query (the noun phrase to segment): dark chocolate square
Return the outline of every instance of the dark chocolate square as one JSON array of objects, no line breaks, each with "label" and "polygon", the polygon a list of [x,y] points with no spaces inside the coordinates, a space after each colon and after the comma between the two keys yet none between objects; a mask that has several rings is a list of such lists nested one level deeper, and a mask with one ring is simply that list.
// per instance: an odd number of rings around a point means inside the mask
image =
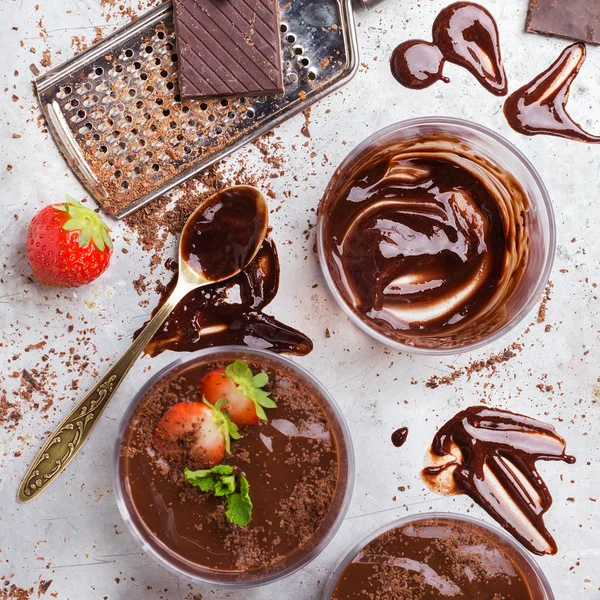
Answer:
[{"label": "dark chocolate square", "polygon": [[526,27],[528,31],[542,33],[596,44],[600,44],[600,0],[530,0],[530,4]]},{"label": "dark chocolate square", "polygon": [[284,91],[279,23],[279,0],[174,0],[175,28],[179,61],[179,75],[181,98],[203,98],[237,96],[255,96],[279,94]]}]

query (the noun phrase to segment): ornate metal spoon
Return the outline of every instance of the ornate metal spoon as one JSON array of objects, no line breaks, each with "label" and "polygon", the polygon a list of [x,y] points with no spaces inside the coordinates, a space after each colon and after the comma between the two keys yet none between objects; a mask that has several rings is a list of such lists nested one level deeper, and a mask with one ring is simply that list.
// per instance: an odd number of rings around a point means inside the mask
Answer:
[{"label": "ornate metal spoon", "polygon": [[179,271],[177,284],[169,297],[126,352],[59,425],[44,444],[20,485],[18,496],[19,502],[26,502],[36,497],[57,477],[82,446],[85,440],[121,383],[147,344],[175,307],[186,295],[195,289],[228,279],[238,274],[254,259],[266,236],[268,225],[268,209],[265,197],[258,189],[248,186],[236,186],[221,190],[201,203],[188,219],[182,231],[179,246]]}]

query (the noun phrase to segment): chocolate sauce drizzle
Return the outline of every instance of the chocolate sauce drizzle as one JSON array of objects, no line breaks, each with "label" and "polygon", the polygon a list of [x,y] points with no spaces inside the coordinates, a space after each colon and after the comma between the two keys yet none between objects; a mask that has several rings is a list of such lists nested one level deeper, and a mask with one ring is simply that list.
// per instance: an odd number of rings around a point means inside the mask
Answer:
[{"label": "chocolate sauce drizzle", "polygon": [[504,113],[510,126],[517,132],[530,136],[541,134],[547,134],[590,143],[600,143],[600,136],[595,136],[586,132],[568,114],[566,106],[568,101],[570,88],[586,59],[586,50],[584,45],[575,43],[565,48],[557,60],[546,70],[508,97],[504,106]]},{"label": "chocolate sauce drizzle", "polygon": [[[279,284],[279,262],[274,242],[266,238],[256,257],[244,271],[223,283],[218,283],[193,291],[180,302],[146,348],[144,352],[153,357],[167,350],[178,351],[192,351],[213,346],[242,344],[249,347],[267,349],[274,352],[301,355],[309,354],[313,347],[312,341],[304,334],[261,312],[275,297]],[[162,293],[159,303],[153,312],[153,316],[174,288],[177,278],[176,274]],[[239,299],[229,300],[234,293],[239,294]]]},{"label": "chocolate sauce drizzle", "polygon": [[498,409],[476,406],[460,412],[443,426],[435,436],[430,449],[430,465],[421,471],[425,483],[433,490],[443,494],[467,494],[533,553],[540,555],[557,553],[557,544],[544,525],[543,516],[552,504],[551,494],[534,466],[537,460],[563,461],[572,465],[576,459],[566,454],[566,442],[556,432],[553,426],[529,417]]},{"label": "chocolate sauce drizzle", "polygon": [[442,10],[434,22],[432,31],[433,43],[421,40],[410,40],[399,45],[392,55],[391,66],[394,77],[404,86],[413,89],[423,89],[439,81],[450,82],[443,74],[443,68],[446,61],[453,63],[466,69],[473,74],[484,87],[497,96],[505,96],[508,90],[506,76],[501,56],[497,24],[491,14],[482,6],[469,2],[457,2]]}]

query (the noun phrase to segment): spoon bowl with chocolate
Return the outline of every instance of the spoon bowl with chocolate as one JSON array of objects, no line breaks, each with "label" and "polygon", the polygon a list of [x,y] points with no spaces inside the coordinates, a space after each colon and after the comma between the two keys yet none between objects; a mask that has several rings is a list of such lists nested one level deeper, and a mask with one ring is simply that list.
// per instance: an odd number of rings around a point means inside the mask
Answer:
[{"label": "spoon bowl with chocolate", "polygon": [[181,234],[179,246],[179,272],[177,282],[169,296],[122,356],[63,420],[47,440],[21,483],[18,495],[19,501],[26,502],[37,496],[57,477],[80,449],[111,399],[135,362],[155,334],[180,301],[191,292],[200,288],[227,280],[237,275],[247,267],[256,256],[266,237],[268,226],[268,208],[265,196],[256,188],[242,185],[222,189],[201,202],[185,223]]},{"label": "spoon bowl with chocolate", "polygon": [[449,513],[428,513],[403,518],[385,526],[370,535],[349,552],[339,565],[324,590],[323,600],[388,600],[392,598],[399,600],[444,600],[451,597],[456,600],[555,600],[545,575],[531,557],[505,532],[473,518]]},{"label": "spoon bowl with chocolate", "polygon": [[144,549],[162,565],[195,580],[225,587],[250,587],[275,581],[303,567],[323,550],[338,529],[348,507],[354,480],[353,449],[343,416],[325,389],[307,372],[288,359],[270,352],[239,346],[224,346],[196,352],[191,358],[177,360],[154,376],[135,396],[121,424],[114,455],[115,491],[118,507],[130,531]]},{"label": "spoon bowl with chocolate", "polygon": [[551,203],[544,184],[527,158],[501,136],[479,125],[453,118],[422,118],[399,123],[378,132],[358,146],[334,173],[318,209],[318,245],[320,261],[327,284],[341,307],[358,326],[379,341],[402,350],[428,354],[449,354],[471,350],[498,339],[522,320],[538,300],[547,281],[555,253],[555,223]]}]

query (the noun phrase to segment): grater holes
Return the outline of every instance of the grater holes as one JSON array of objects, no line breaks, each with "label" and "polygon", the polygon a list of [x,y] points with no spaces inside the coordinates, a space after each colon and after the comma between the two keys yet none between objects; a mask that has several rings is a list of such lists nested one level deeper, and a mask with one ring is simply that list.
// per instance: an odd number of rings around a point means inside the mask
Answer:
[{"label": "grater holes", "polygon": [[302,55],[303,53],[303,48],[300,46],[296,46],[294,49],[294,54],[298,56]]},{"label": "grater holes", "polygon": [[165,78],[168,77],[169,74],[167,70],[163,69],[162,69],[160,73],[161,77]]},{"label": "grater holes", "polygon": [[75,98],[73,98],[70,103],[69,106],[70,109],[77,108],[75,107],[79,106],[79,100]]},{"label": "grater holes", "polygon": [[296,37],[294,34],[290,34],[286,36],[286,38],[287,42],[292,44],[295,43],[296,39]]},{"label": "grater holes", "polygon": [[134,54],[133,50],[129,49],[126,49],[124,52],[124,56],[127,58],[132,58]]},{"label": "grater holes", "polygon": [[135,61],[133,64],[133,68],[136,70],[139,70],[141,67],[141,63],[139,61]]},{"label": "grater holes", "polygon": [[309,66],[310,62],[310,61],[307,57],[303,57],[300,61],[301,65],[305,67]]},{"label": "grater holes", "polygon": [[157,66],[160,66],[162,62],[160,58],[158,57],[157,56],[154,60],[154,64]]},{"label": "grater holes", "polygon": [[134,88],[132,88],[129,90],[129,94],[131,97],[135,97],[137,92],[136,91]]},{"label": "grater holes", "polygon": [[217,126],[215,129],[216,134],[221,135],[223,131],[223,128],[221,126]]},{"label": "grater holes", "polygon": [[[170,81],[166,84],[167,89],[172,90],[173,90],[174,86],[174,83]],[[177,102],[176,98],[175,101],[176,102]]]},{"label": "grater holes", "polygon": [[120,73],[124,70],[123,69],[122,65],[118,64],[116,65],[115,65],[114,69],[116,73]]},{"label": "grater holes", "polygon": [[149,45],[147,45],[144,50],[148,54],[152,54],[153,50],[154,50],[153,46]]},{"label": "grater holes", "polygon": [[174,47],[171,43],[166,43],[165,45],[165,49],[170,52],[171,51],[175,48]]},{"label": "grater holes", "polygon": [[229,111],[227,116],[228,116],[229,119],[234,119],[236,115],[235,116],[235,112],[231,111]]},{"label": "grater holes", "polygon": [[115,179],[116,178],[120,178],[122,175],[122,171],[118,169],[114,172]]},{"label": "grater holes", "polygon": [[146,81],[148,78],[147,74],[146,73],[142,73],[140,74],[140,78],[142,81]]},{"label": "grater holes", "polygon": [[164,109],[162,112],[165,117],[168,117],[171,113],[170,109]]},{"label": "grater holes", "polygon": [[200,108],[202,111],[206,111],[208,108],[208,104],[204,103],[201,103],[200,106]]},{"label": "grater holes", "polygon": [[190,154],[192,151],[191,147],[189,145],[185,145],[184,147],[184,151],[186,154]]},{"label": "grater holes", "polygon": [[280,30],[282,33],[286,33],[288,31],[288,27],[287,24],[283,23],[282,22],[280,26]]},{"label": "grater holes", "polygon": [[172,62],[174,63],[178,62],[178,55],[176,54],[172,54],[171,57]]},{"label": "grater holes", "polygon": [[249,118],[254,118],[255,114],[255,113],[254,109],[251,108],[247,110],[246,115]]},{"label": "grater holes", "polygon": [[311,70],[310,72],[309,70],[308,76],[309,80],[313,81],[317,79],[317,75],[315,71]]},{"label": "grater holes", "polygon": [[159,164],[158,163],[154,163],[152,166],[152,170],[156,172],[158,172],[160,168]]},{"label": "grater holes", "polygon": [[181,113],[187,114],[190,110],[190,109],[187,105],[183,105],[181,111],[183,112]]},{"label": "grater holes", "polygon": [[128,189],[129,187],[129,183],[127,181],[123,181],[122,184],[122,188],[124,189]]},{"label": "grater holes", "polygon": [[293,72],[286,74],[286,81],[290,83],[297,83],[299,79],[297,73]]},{"label": "grater holes", "polygon": [[213,114],[209,114],[208,119],[210,122],[214,122],[216,120],[216,116]]},{"label": "grater holes", "polygon": [[227,99],[223,98],[220,102],[221,106],[226,107],[230,104],[229,103]]},{"label": "grater holes", "polygon": [[97,67],[94,72],[98,76],[102,76],[104,73],[104,69],[101,67]]},{"label": "grater holes", "polygon": [[160,29],[157,33],[157,37],[162,40],[163,39],[165,38],[165,32],[161,30]]}]

